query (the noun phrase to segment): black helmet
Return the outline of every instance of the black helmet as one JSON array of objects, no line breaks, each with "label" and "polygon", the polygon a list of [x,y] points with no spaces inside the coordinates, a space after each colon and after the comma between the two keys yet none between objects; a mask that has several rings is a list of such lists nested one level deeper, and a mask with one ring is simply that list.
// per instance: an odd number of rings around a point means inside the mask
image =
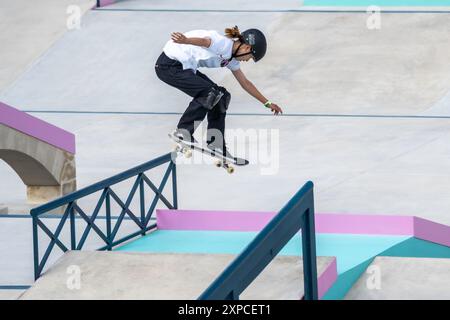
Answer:
[{"label": "black helmet", "polygon": [[243,42],[249,45],[251,45],[252,49],[252,53],[254,57],[255,62],[259,61],[260,59],[264,57],[265,53],[266,53],[267,45],[266,39],[264,35],[260,30],[256,29],[249,29],[241,33],[241,34]]}]

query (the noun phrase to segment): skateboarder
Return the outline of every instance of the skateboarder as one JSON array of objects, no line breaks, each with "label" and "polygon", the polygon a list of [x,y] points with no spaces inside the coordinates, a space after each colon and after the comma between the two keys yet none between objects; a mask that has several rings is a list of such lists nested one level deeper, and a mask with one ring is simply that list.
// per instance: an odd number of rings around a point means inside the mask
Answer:
[{"label": "skateboarder", "polygon": [[201,67],[211,68],[226,67],[230,70],[243,89],[269,109],[276,115],[282,113],[281,107],[267,99],[246,77],[240,68],[240,62],[252,59],[256,62],[263,58],[266,52],[266,40],[264,34],[256,29],[250,29],[241,33],[236,25],[235,27],[225,29],[225,36],[213,30],[196,30],[183,33],[177,32],[171,33],[171,39],[166,44],[155,65],[155,70],[159,79],[191,96],[193,99],[179,121],[177,128],[173,134],[188,143],[197,143],[193,137],[194,132],[199,124],[207,116],[208,123],[207,138],[207,146],[212,150],[227,155],[224,136],[226,111],[230,102],[231,94],[223,87],[219,86],[197,69]]}]

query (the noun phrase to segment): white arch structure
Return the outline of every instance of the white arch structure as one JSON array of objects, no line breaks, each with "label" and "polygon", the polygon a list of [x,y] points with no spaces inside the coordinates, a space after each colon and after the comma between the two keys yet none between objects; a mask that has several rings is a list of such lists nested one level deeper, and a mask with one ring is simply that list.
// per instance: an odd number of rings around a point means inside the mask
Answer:
[{"label": "white arch structure", "polygon": [[0,159],[4,160],[18,175],[27,187],[27,201],[31,204],[40,204],[76,190],[75,142],[75,138],[73,134],[5,104],[0,102]]}]

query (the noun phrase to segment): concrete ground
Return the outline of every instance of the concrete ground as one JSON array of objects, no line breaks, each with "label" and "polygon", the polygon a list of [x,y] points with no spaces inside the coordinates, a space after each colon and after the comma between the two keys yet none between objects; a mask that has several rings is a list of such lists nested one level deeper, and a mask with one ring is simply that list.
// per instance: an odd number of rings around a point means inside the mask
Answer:
[{"label": "concrete ground", "polygon": [[[72,251],[67,253],[27,291],[19,298],[24,299],[154,299],[163,300],[170,299],[189,300],[196,299],[233,260],[236,255],[178,254],[149,254],[141,253]],[[269,265],[241,295],[241,299],[268,299],[299,300],[303,295],[303,277],[302,260],[295,256],[281,256],[275,258]],[[77,266],[80,282],[79,290],[69,285],[77,283],[69,278],[67,270],[72,266]],[[322,273],[332,261],[333,257],[318,257],[318,275]]]},{"label": "concrete ground", "polygon": [[[126,1],[107,8],[118,9],[125,6],[146,11],[89,11],[82,18],[81,29],[69,31],[65,28],[67,2],[41,1],[38,9],[24,1],[0,1],[1,22],[0,42],[8,44],[0,54],[0,100],[77,134],[77,187],[83,187],[165,153],[172,148],[166,134],[176,125],[189,100],[183,94],[159,81],[153,70],[154,63],[171,32],[200,28],[221,30],[237,24],[243,29],[256,26],[267,34],[270,48],[262,62],[242,64],[244,72],[266,96],[284,109],[285,116],[273,117],[256,101],[244,93],[227,70],[202,70],[232,93],[227,129],[253,130],[257,135],[247,141],[233,140],[229,131],[229,144],[237,149],[240,156],[249,156],[252,164],[236,170],[234,176],[205,164],[180,164],[178,172],[179,204],[184,209],[278,210],[309,179],[315,183],[316,211],[324,212],[415,215],[450,225],[449,171],[450,73],[448,32],[450,25],[449,13],[382,13],[380,30],[367,30],[367,13],[335,13],[281,12],[299,5],[296,1],[258,1],[258,8],[266,12],[228,12],[219,10],[236,9],[236,2],[214,3],[215,12],[151,11],[162,8],[161,2]],[[2,162],[0,166],[0,202],[8,206],[12,214],[25,211],[26,189],[12,169]],[[9,252],[15,246],[30,248],[31,224],[26,223],[6,239],[4,250],[11,255],[13,261],[21,261],[31,251]],[[186,8],[185,2],[173,0],[163,2],[169,8]],[[23,275],[18,272],[9,283],[22,284]],[[80,1],[81,5],[88,7],[92,1]],[[118,186],[119,192],[127,192],[125,186]],[[275,132],[270,140],[263,134]]]},{"label": "concrete ground", "polygon": [[450,299],[450,259],[424,258],[377,257],[346,295],[345,299],[355,300],[446,300]]},{"label": "concrete ground", "polygon": [[5,0],[0,0],[0,42],[2,46],[0,53],[0,91],[19,78],[21,74],[30,67],[35,60],[46,52],[52,44],[67,32],[67,19],[69,16],[67,10],[69,6],[74,5],[79,7],[81,13],[85,12],[94,6],[96,0],[41,0],[37,1],[17,0],[13,1]]},{"label": "concrete ground", "polygon": [[2,290],[0,288],[0,300],[16,300],[26,291],[24,290],[16,290],[12,289]]}]

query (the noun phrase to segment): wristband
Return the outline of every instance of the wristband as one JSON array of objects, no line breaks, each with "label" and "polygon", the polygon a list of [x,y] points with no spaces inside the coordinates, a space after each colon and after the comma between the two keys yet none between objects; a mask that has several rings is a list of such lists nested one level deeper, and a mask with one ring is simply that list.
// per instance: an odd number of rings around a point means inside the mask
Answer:
[{"label": "wristband", "polygon": [[264,103],[264,105],[266,108],[270,108],[270,106],[272,103],[269,99],[268,101]]}]

